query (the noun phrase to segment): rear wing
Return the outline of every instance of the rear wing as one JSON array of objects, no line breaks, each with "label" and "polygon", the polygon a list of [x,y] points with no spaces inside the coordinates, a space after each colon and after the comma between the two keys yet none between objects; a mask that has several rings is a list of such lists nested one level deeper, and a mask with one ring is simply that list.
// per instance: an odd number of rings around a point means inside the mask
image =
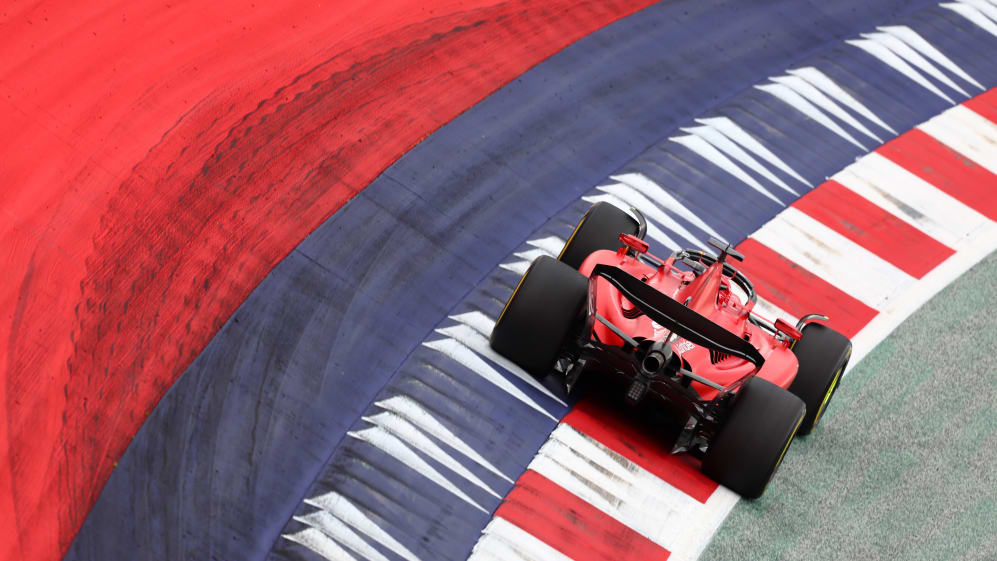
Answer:
[{"label": "rear wing", "polygon": [[590,279],[600,277],[605,279],[624,295],[627,299],[652,320],[694,344],[719,351],[749,361],[759,369],[764,362],[764,358],[753,345],[704,316],[669,297],[624,271],[614,266],[601,264],[594,267]]}]

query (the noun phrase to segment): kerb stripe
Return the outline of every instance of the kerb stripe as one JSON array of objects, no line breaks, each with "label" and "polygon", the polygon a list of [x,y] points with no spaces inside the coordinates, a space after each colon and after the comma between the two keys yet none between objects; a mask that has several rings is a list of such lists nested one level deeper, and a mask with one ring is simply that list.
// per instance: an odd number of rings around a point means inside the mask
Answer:
[{"label": "kerb stripe", "polygon": [[759,242],[750,238],[738,245],[738,249],[746,258],[736,266],[752,280],[759,295],[798,317],[812,313],[822,313],[830,317],[829,325],[849,337],[853,336],[877,314],[875,310]]},{"label": "kerb stripe", "polygon": [[979,95],[976,97],[966,101],[962,105],[991,121],[997,124],[997,87]]},{"label": "kerb stripe", "polygon": [[593,399],[587,399],[579,402],[562,421],[580,432],[592,438],[700,502],[705,504],[718,485],[700,472],[696,461],[687,455],[673,455],[669,453],[670,444],[619,412],[608,410],[608,406],[599,403]]},{"label": "kerb stripe", "polygon": [[792,204],[795,207],[846,238],[856,243],[914,277],[921,278],[954,253],[953,250],[833,180],[829,180]]},{"label": "kerb stripe", "polygon": [[519,480],[516,486],[496,512],[495,516],[506,520],[525,530],[546,544],[576,561],[646,561],[667,559],[670,552],[534,471],[528,470]]},{"label": "kerb stripe", "polygon": [[[997,220],[997,176],[982,166],[950,147],[942,143],[920,129],[914,129],[879,148],[877,152],[932,185],[992,220]],[[997,108],[993,116],[997,119]]]}]

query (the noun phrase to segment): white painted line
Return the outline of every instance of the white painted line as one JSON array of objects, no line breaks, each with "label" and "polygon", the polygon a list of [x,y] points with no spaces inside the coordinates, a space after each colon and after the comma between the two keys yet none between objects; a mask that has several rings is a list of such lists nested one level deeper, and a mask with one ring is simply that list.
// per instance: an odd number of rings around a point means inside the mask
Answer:
[{"label": "white painted line", "polygon": [[[652,222],[648,220],[647,229],[647,236],[656,242],[673,251],[681,249],[681,246],[659,228]],[[614,196],[609,194],[602,194],[591,196],[582,196],[583,200],[592,204],[599,202],[607,202],[629,213],[629,205],[625,202]]]},{"label": "white painted line", "polygon": [[881,144],[883,140],[853,117],[822,92],[811,84],[801,77],[793,75],[770,77],[770,81],[785,85],[808,100],[852,127]]},{"label": "white painted line", "polygon": [[960,105],[954,107],[916,127],[982,166],[992,173],[997,174],[997,125],[981,115],[964,106]]},{"label": "white painted line", "polygon": [[802,78],[842,104],[886,130],[896,135],[897,131],[883,121],[879,117],[822,72],[814,67],[803,67],[801,68],[787,70],[787,74],[797,76]]},{"label": "white painted line", "polygon": [[317,529],[309,527],[299,532],[292,534],[283,534],[282,537],[293,542],[301,544],[329,561],[357,561],[357,559],[351,555],[334,541]]},{"label": "white painted line", "polygon": [[753,311],[766,320],[773,322],[777,319],[781,318],[793,325],[797,322],[799,318],[787,312],[771,302],[765,299],[758,297]]},{"label": "white painted line", "polygon": [[710,542],[712,537],[741,497],[738,494],[720,485],[699,510],[696,515],[684,521],[684,530],[673,542],[673,549],[668,561],[693,561],[697,560]]},{"label": "white painted line", "polygon": [[726,136],[787,174],[793,177],[803,184],[813,188],[813,185],[805,179],[781,159],[773,153],[728,117],[715,117],[713,118],[703,118],[694,120],[698,123],[710,126],[721,132]]},{"label": "white painted line", "polygon": [[690,222],[702,230],[719,239],[723,239],[721,235],[714,230],[704,221],[686,207],[673,196],[651,179],[640,173],[627,173],[613,176],[609,178],[632,187],[642,193],[660,206],[674,213]]},{"label": "white painted line", "polygon": [[320,508],[369,537],[408,561],[420,561],[420,559],[376,524],[349,500],[335,492],[330,492],[304,501],[308,504]]},{"label": "white painted line", "polygon": [[488,514],[489,511],[482,507],[461,490],[399,439],[382,427],[377,426],[357,431],[351,431],[346,434],[352,437],[364,441],[392,456],[403,464],[479,510]]},{"label": "white painted line", "polygon": [[499,267],[505,270],[507,270],[521,276],[525,274],[531,263],[530,261],[515,261],[517,262],[499,264]]},{"label": "white painted line", "polygon": [[708,539],[736,501],[736,495],[725,489],[715,492],[713,497],[703,504],[632,462],[566,424],[560,424],[531,463],[529,467],[598,509],[671,552],[673,556],[697,547],[700,542]]},{"label": "white painted line", "polygon": [[566,241],[556,236],[549,236],[544,238],[528,241],[527,244],[542,250],[547,254],[555,258],[559,255]]},{"label": "white painted line", "polygon": [[960,67],[922,37],[915,31],[909,27],[905,26],[880,26],[877,30],[890,34],[900,39],[939,65],[981,90],[986,90],[986,88]]},{"label": "white painted line", "polygon": [[957,0],[961,3],[967,4],[972,6],[992,20],[997,22],[997,6],[985,0]]},{"label": "white painted line", "polygon": [[550,255],[545,251],[539,248],[536,248],[521,252],[515,252],[514,256],[520,259],[530,263],[539,257]]},{"label": "white painted line", "polygon": [[950,196],[878,153],[874,152],[864,156],[831,178],[892,214],[949,247],[956,247],[964,238],[973,234],[987,219],[979,213]]},{"label": "white painted line", "polygon": [[947,286],[979,262],[997,249],[997,223],[989,222],[977,235],[964,241],[958,248],[956,253],[923,277],[917,284],[885,308],[857,334],[852,338],[853,346],[853,354],[850,363],[849,370],[863,359],[868,353],[920,307]]},{"label": "white painted line", "polygon": [[424,346],[435,350],[451,358],[520,401],[551,419],[557,422],[558,418],[553,416],[486,362],[473,351],[455,340],[449,338],[440,340],[425,342]]},{"label": "white painted line", "polygon": [[869,150],[851,135],[802,96],[783,84],[767,84],[753,86],[757,89],[772,95],[796,109],[822,126],[864,151]]},{"label": "white painted line", "polygon": [[485,527],[479,540],[474,547],[468,561],[484,561],[488,560],[509,561],[572,561],[571,559],[524,530],[500,517],[495,517]]},{"label": "white painted line", "polygon": [[993,22],[978,10],[968,4],[960,3],[941,3],[939,6],[950,10],[962,16],[987,32],[997,37],[997,23]]},{"label": "white painted line", "polygon": [[750,237],[755,239],[869,306],[878,310],[886,306],[891,299],[914,284],[917,280],[886,261],[795,208],[788,207]]},{"label": "white painted line", "polygon": [[494,326],[495,321],[483,313],[478,311],[473,311],[457,315],[449,316],[449,318],[471,327],[481,335],[489,338]]},{"label": "white painted line", "polygon": [[882,32],[875,33],[865,33],[860,36],[881,44],[896,54],[922,71],[968,98],[971,95],[954,82],[916,51],[898,38],[890,34]]},{"label": "white painted line", "polygon": [[691,232],[668,215],[641,193],[631,186],[619,183],[597,187],[598,190],[616,197],[641,211],[648,220],[652,220],[670,230],[678,234],[698,247],[705,250],[706,246]]},{"label": "white painted line", "polygon": [[800,194],[790,187],[739,146],[715,128],[705,125],[694,127],[680,128],[684,132],[699,136],[723,152],[783,189],[797,196]]},{"label": "white painted line", "polygon": [[488,338],[482,335],[474,329],[466,325],[458,325],[434,330],[438,333],[452,338],[481,356],[500,366],[518,378],[561,405],[567,407],[566,403],[555,395],[532,375],[524,370],[514,363],[491,349]]},{"label": "white painted line", "polygon": [[701,137],[693,135],[670,137],[670,141],[679,143],[736,178],[758,192],[776,202],[781,206],[786,206],[769,191],[722,153]]},{"label": "white painted line", "polygon": [[919,85],[952,104],[956,102],[930,82],[914,69],[906,62],[890,50],[881,44],[871,40],[865,39],[859,40],[848,40],[845,42],[865,51],[902,74]]},{"label": "white painted line", "polygon": [[474,474],[413,425],[395,413],[385,411],[369,417],[365,416],[361,417],[362,420],[382,428],[412,447],[433,459],[464,479],[498,499],[503,497]]},{"label": "white painted line", "polygon": [[315,528],[338,543],[353,551],[369,561],[388,561],[387,558],[365,541],[343,522],[326,511],[320,510],[304,516],[293,516],[294,520]]},{"label": "white painted line", "polygon": [[386,400],[376,402],[375,406],[398,415],[405,419],[412,424],[499,477],[511,484],[513,480],[504,474],[497,468],[445,426],[411,397],[403,395],[397,395]]}]

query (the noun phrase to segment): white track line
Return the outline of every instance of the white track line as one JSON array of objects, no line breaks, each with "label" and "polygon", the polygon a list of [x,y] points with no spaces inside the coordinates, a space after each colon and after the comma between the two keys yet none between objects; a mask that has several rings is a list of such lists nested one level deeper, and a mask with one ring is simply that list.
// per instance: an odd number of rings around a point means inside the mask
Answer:
[{"label": "white track line", "polygon": [[979,164],[992,173],[997,174],[997,125],[972,110],[960,105],[953,108],[916,127]]},{"label": "white track line", "polygon": [[954,248],[988,222],[986,217],[925,181],[894,162],[874,152],[864,157],[833,176],[834,180],[945,245]]},{"label": "white track line", "polygon": [[917,282],[914,278],[878,256],[793,207],[789,207],[755,233],[751,237],[832,284],[867,305],[877,310],[884,307],[894,295],[907,289]]}]

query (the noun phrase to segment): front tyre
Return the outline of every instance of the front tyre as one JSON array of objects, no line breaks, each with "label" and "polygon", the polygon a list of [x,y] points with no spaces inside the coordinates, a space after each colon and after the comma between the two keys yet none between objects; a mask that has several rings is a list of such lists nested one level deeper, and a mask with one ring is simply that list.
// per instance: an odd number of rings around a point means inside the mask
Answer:
[{"label": "front tyre", "polygon": [[600,202],[589,208],[578,224],[566,243],[558,259],[575,269],[579,268],[584,260],[594,251],[607,249],[615,250],[623,246],[618,237],[623,233],[638,235],[639,225],[636,219],[610,203]]},{"label": "front tyre", "polygon": [[702,461],[702,473],[746,498],[756,498],[762,495],[779,466],[805,415],[805,404],[793,394],[761,378],[754,377],[744,384],[738,393],[725,423],[714,438]]},{"label": "front tyre", "polygon": [[839,385],[851,354],[852,346],[848,338],[824,325],[811,322],[803,328],[801,339],[795,343],[792,349],[798,360],[799,364],[797,375],[788,390],[803,400],[807,408],[807,413],[798,433],[804,435],[810,434],[820,420]]},{"label": "front tyre", "polygon": [[542,378],[548,374],[557,358],[564,339],[569,333],[588,295],[588,279],[569,266],[548,256],[542,256],[533,261],[505,306],[494,327],[490,339],[491,347],[500,354],[508,358],[535,377]]}]

